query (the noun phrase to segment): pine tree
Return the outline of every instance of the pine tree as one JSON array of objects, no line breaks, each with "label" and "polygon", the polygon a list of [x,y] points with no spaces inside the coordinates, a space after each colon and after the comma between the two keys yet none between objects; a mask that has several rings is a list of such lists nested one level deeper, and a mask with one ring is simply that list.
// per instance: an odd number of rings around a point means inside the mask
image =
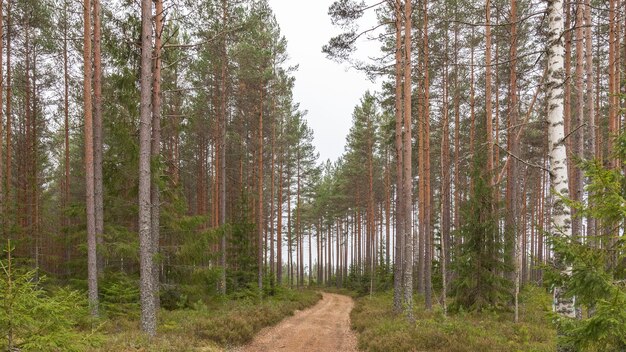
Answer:
[{"label": "pine tree", "polygon": [[92,38],[91,31],[91,0],[84,0],[84,33],[83,58],[84,70],[83,93],[85,123],[84,121],[85,169],[86,202],[88,254],[88,271],[89,299],[92,316],[98,316],[98,278],[97,255],[96,221],[95,217],[94,174],[93,149],[94,145],[92,107],[92,69],[91,42]]},{"label": "pine tree", "polygon": [[151,224],[151,200],[150,195],[151,175],[150,156],[152,123],[151,108],[152,80],[152,41],[153,37],[152,24],[152,0],[142,0],[141,13],[142,24],[141,39],[142,52],[141,57],[141,83],[139,153],[139,226],[140,258],[141,317],[141,330],[150,336],[156,335],[156,309],[154,296],[157,290],[154,280],[154,257]]},{"label": "pine tree", "polygon": [[[465,240],[457,250],[455,262],[457,277],[452,284],[452,293],[455,297],[452,309],[480,310],[492,308],[503,308],[508,303],[510,286],[509,281],[499,274],[510,269],[501,255],[502,249],[502,243],[499,239],[498,219],[494,211],[494,192],[490,183],[489,170],[484,170],[486,153],[481,150],[477,150],[473,157],[471,175],[472,182],[469,199],[461,206],[462,216],[461,221],[462,225],[457,235]],[[481,123],[479,127],[485,126]]]}]

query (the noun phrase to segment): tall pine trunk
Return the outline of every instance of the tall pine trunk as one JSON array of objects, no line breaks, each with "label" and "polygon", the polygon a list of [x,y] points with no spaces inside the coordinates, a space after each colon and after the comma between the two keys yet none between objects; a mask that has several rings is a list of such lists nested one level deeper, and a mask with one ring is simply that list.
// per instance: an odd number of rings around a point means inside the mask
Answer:
[{"label": "tall pine trunk", "polygon": [[[570,154],[578,158],[584,158],[584,137],[585,128],[583,128],[585,107],[584,100],[585,95],[583,90],[585,80],[584,73],[584,51],[583,46],[584,42],[583,29],[584,25],[583,20],[583,14],[584,10],[582,2],[578,2],[576,9],[576,44],[575,48],[576,52],[575,84],[576,94],[576,112],[575,117],[572,122],[572,150]],[[583,201],[584,181],[582,171],[574,164],[571,181],[573,190],[572,201]],[[572,237],[578,238],[583,236],[583,226],[582,217],[576,215],[572,208]]]},{"label": "tall pine trunk", "polygon": [[[431,178],[430,145],[430,111],[429,56],[428,17],[428,0],[423,1],[424,10],[423,45],[423,58],[424,80],[423,84],[424,88],[423,113],[424,137],[424,175],[425,180],[424,184],[424,202],[422,205],[424,212],[424,255],[425,269],[424,278],[425,284],[424,288],[425,298],[425,306],[429,311],[432,307],[432,266],[433,252],[431,224],[431,214],[432,210],[431,203],[432,198],[431,193]],[[410,148],[410,139],[407,146]]]},{"label": "tall pine trunk", "polygon": [[[219,173],[219,223],[222,233],[221,238],[220,249],[221,253],[220,258],[221,274],[220,291],[224,296],[226,293],[226,217],[226,134],[227,112],[227,102],[226,75],[228,63],[226,34],[223,34],[222,40],[221,77],[220,107],[219,126],[219,148],[220,152],[219,159],[219,164],[220,168]],[[226,29],[226,24],[228,17],[227,0],[222,0],[222,24]]]},{"label": "tall pine trunk", "polygon": [[[154,62],[153,71],[152,112],[152,129],[151,152],[151,159],[156,167],[152,176],[151,191],[151,203],[152,207],[151,216],[151,235],[152,255],[155,256],[159,253],[160,233],[160,195],[159,182],[161,174],[161,165],[160,161],[161,153],[161,81],[162,55],[162,48],[163,20],[164,16],[163,11],[163,0],[155,0],[155,35],[153,57]],[[153,263],[153,283],[155,287],[155,310],[158,310],[160,303],[159,295],[160,279],[158,263]]]},{"label": "tall pine trunk", "polygon": [[[279,161],[278,181],[278,185],[277,214],[277,257],[276,261],[277,268],[276,273],[278,286],[282,285],[282,229],[283,195],[283,153],[283,148],[281,148],[280,160]],[[318,236],[318,245],[319,243],[319,234]],[[318,267],[319,265],[319,256],[318,259]]]},{"label": "tall pine trunk", "polygon": [[[509,154],[507,166],[507,180],[505,201],[506,205],[505,224],[505,254],[513,269],[510,274],[510,278],[514,285],[514,294],[515,321],[518,322],[518,301],[520,280],[518,258],[519,260],[519,246],[517,217],[518,215],[518,196],[519,192],[518,179],[518,162]],[[519,110],[518,102],[517,51],[517,0],[511,0],[510,5],[511,7],[510,18],[511,27],[509,55],[510,64],[509,83],[509,91],[507,149],[510,154],[519,156],[519,144],[516,138],[516,131],[518,130]]]},{"label": "tall pine trunk", "polygon": [[[270,231],[269,235],[270,255],[269,263],[270,275],[270,286],[273,291],[275,284],[275,247],[274,240],[275,224],[274,220],[275,204],[275,176],[276,152],[275,148],[276,130],[276,116],[272,119],[271,150],[271,163],[270,170],[271,168],[270,195],[270,210],[269,214],[270,220]],[[309,252],[311,249],[309,243]],[[311,266],[308,267],[311,271]]]},{"label": "tall pine trunk", "polygon": [[492,177],[494,158],[493,132],[492,121],[492,98],[491,89],[492,91],[491,83],[492,79],[491,64],[491,27],[490,22],[491,12],[491,8],[490,0],[486,0],[485,7],[485,88],[485,111],[487,154],[487,178],[492,181]]},{"label": "tall pine trunk", "polygon": [[403,122],[402,105],[402,46],[402,17],[401,4],[400,0],[396,0],[394,9],[396,38],[395,57],[395,138],[396,160],[396,217],[395,236],[396,240],[394,254],[394,295],[393,300],[394,312],[399,313],[402,309],[402,277],[403,273],[402,266],[404,235],[404,217],[403,194],[402,189],[403,185],[402,152],[402,126]]},{"label": "tall pine trunk", "polygon": [[88,253],[88,294],[90,309],[92,316],[98,316],[98,280],[97,257],[97,246],[95,216],[94,181],[94,157],[93,146],[94,146],[91,85],[92,87],[91,24],[91,0],[84,0],[84,45],[83,49],[84,67],[83,96],[84,94],[84,128],[85,170],[87,231]]},{"label": "tall pine trunk", "polygon": [[[69,90],[68,45],[69,38],[68,37],[68,0],[64,0],[64,7],[63,39],[64,91],[64,171],[63,194],[63,226],[69,226],[69,218],[66,214],[68,206],[70,202],[70,149],[69,126]],[[67,231],[66,238],[67,241],[66,248],[65,258],[68,263],[71,258],[72,249],[71,246],[69,231]]]},{"label": "tall pine trunk", "polygon": [[139,209],[139,234],[140,256],[140,292],[141,314],[141,330],[150,336],[156,336],[156,311],[154,295],[156,290],[153,273],[154,265],[151,225],[151,143],[152,117],[151,101],[152,89],[152,47],[153,43],[152,12],[152,0],[142,0],[141,5],[142,22],[141,41],[141,69],[140,84],[141,88],[140,105],[139,152],[139,193],[138,197]]},{"label": "tall pine trunk", "polygon": [[258,201],[257,240],[257,264],[258,268],[257,277],[257,284],[260,291],[263,287],[263,245],[264,229],[263,220],[264,222],[263,213],[263,88],[261,86],[259,107],[258,132],[258,178],[257,182],[258,190]]},{"label": "tall pine trunk", "polygon": [[5,192],[4,203],[6,206],[4,210],[4,231],[10,240],[13,235],[9,232],[11,227],[13,214],[11,205],[12,199],[12,127],[12,106],[11,102],[12,96],[12,85],[11,50],[11,44],[12,38],[11,25],[12,27],[11,18],[12,0],[8,0],[7,6],[6,23],[7,28],[6,33],[6,84],[6,137],[5,141],[6,145],[6,158],[5,169],[6,167]]},{"label": "tall pine trunk", "polygon": [[[103,153],[102,100],[102,71],[101,48],[101,9],[100,0],[93,0],[93,18],[94,22],[93,26],[94,36],[93,46],[94,74],[93,88],[94,98],[93,132],[94,170],[94,195],[95,231],[97,247],[100,248],[104,245],[103,231],[104,233],[103,192]],[[104,262],[102,257],[98,256],[97,262],[98,274],[102,275],[104,268]]]},{"label": "tall pine trunk", "polygon": [[[442,303],[444,314],[447,312],[446,300],[447,296],[448,272],[449,268],[450,216],[450,187],[451,181],[449,164],[450,164],[449,118],[448,109],[448,89],[447,85],[448,79],[448,63],[444,61],[444,68],[443,85],[444,89],[443,98],[443,106],[441,154],[441,241],[441,255],[440,260],[441,266],[442,288]],[[448,47],[448,41],[446,40],[445,46]]]},{"label": "tall pine trunk", "polygon": [[[585,57],[586,71],[586,103],[587,117],[586,121],[587,125],[586,129],[587,135],[587,144],[585,147],[588,152],[586,157],[590,159],[596,157],[596,131],[597,127],[595,121],[595,108],[593,82],[594,84],[593,69],[592,28],[591,7],[590,0],[585,0],[584,23],[585,21],[585,45],[586,53]],[[596,219],[590,216],[587,220],[588,223],[587,236],[595,242],[596,228]]]}]

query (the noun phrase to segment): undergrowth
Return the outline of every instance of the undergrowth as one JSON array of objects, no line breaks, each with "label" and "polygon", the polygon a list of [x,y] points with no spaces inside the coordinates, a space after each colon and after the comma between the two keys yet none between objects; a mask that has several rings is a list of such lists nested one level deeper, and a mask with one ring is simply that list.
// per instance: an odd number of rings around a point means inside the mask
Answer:
[{"label": "undergrowth", "polygon": [[262,298],[255,295],[231,297],[195,303],[191,308],[168,311],[162,309],[159,316],[158,336],[151,341],[139,332],[137,320],[118,317],[107,321],[103,327],[103,334],[107,336],[102,343],[91,351],[152,351],[156,352],[175,351],[219,351],[226,347],[231,347],[244,344],[252,340],[253,336],[264,327],[276,324],[285,317],[293,314],[295,310],[300,310],[312,306],[321,298],[321,294],[308,290],[299,291],[284,289],[277,289],[275,295]]},{"label": "undergrowth", "polygon": [[372,352],[397,352],[406,351],[453,352],[488,351],[498,352],[531,351],[555,351],[556,333],[549,320],[547,313],[550,308],[550,297],[543,289],[528,286],[521,295],[520,320],[518,324],[513,323],[513,312],[485,311],[478,313],[461,312],[445,317],[441,310],[425,311],[418,297],[415,306],[415,323],[411,325],[403,315],[395,315],[392,308],[393,294],[389,291],[359,298],[351,314],[352,327],[358,332],[359,349]]},{"label": "undergrowth", "polygon": [[364,296],[353,290],[351,290],[346,288],[326,287],[320,287],[320,291],[321,290],[325,292],[339,294],[351,297],[351,298],[355,299],[359,297]]}]

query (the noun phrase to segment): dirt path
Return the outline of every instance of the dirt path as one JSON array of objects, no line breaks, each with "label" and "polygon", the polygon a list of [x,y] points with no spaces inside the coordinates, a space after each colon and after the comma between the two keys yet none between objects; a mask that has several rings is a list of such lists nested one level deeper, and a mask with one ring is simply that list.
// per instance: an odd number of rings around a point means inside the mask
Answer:
[{"label": "dirt path", "polygon": [[346,296],[328,293],[323,293],[323,298],[314,306],[308,309],[296,312],[294,316],[285,319],[275,326],[263,329],[249,345],[244,346],[236,351],[241,352],[264,352],[274,351],[299,352],[303,351],[310,352],[356,352],[356,337],[350,328],[349,314],[354,304],[352,299]]}]

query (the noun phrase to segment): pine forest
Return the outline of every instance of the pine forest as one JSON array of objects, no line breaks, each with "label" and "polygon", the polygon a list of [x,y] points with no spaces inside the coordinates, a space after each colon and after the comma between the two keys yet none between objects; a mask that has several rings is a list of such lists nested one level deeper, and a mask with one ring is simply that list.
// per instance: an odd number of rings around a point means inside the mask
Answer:
[{"label": "pine forest", "polygon": [[[0,0],[0,351],[626,351],[626,0],[330,0],[307,2],[267,0]],[[309,69],[333,101],[298,75]],[[339,139],[315,127],[325,124],[339,130],[343,121],[348,127]],[[364,78],[359,82],[321,68],[330,65]],[[360,99],[341,95],[344,85],[358,90]],[[337,157],[320,154],[321,146],[335,149]],[[298,54],[301,47],[312,49],[317,55]],[[352,113],[340,112],[338,102],[347,104]],[[362,55],[363,48],[373,48],[374,54]]]}]

